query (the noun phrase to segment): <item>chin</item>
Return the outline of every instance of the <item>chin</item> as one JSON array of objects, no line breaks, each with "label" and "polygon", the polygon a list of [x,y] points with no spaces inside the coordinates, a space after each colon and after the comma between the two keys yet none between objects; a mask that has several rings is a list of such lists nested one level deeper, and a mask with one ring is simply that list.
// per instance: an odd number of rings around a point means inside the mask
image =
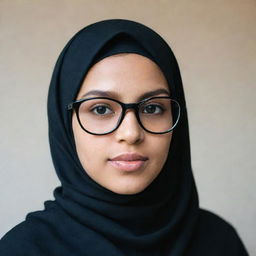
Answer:
[{"label": "chin", "polygon": [[132,195],[137,194],[143,191],[146,187],[147,186],[140,185],[138,186],[126,186],[126,187],[124,186],[108,188],[108,189],[117,194],[124,195]]}]

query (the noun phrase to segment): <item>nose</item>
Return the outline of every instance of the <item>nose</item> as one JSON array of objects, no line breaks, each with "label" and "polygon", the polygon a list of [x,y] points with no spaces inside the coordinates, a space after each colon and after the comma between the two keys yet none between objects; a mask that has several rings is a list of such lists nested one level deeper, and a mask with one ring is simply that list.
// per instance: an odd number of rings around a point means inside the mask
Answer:
[{"label": "nose", "polygon": [[130,110],[127,110],[127,111],[122,122],[118,128],[115,132],[116,139],[120,142],[124,141],[128,144],[130,145],[134,144],[138,144],[142,142],[144,139],[144,131],[138,122],[135,114],[134,111]]}]

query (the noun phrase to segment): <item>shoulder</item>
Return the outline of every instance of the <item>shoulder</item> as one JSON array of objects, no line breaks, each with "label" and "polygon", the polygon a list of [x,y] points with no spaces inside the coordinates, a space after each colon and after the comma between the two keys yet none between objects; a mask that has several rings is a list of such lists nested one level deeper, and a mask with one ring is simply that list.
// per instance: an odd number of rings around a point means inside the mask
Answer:
[{"label": "shoulder", "polygon": [[32,248],[31,247],[32,243],[31,242],[33,239],[33,224],[28,220],[26,220],[17,225],[4,235],[0,241],[0,255],[22,256],[26,256],[25,255],[26,252],[28,256],[33,255],[39,255],[41,254],[37,254],[36,247]]},{"label": "shoulder", "polygon": [[205,209],[200,209],[199,212],[199,222],[198,222],[202,229],[203,228],[207,228],[208,230],[210,229],[213,233],[218,232],[218,234],[220,230],[223,232],[231,234],[237,233],[233,226],[229,222],[225,220],[221,217],[215,213],[212,212]]},{"label": "shoulder", "polygon": [[[52,225],[48,225],[50,221],[55,221],[58,217],[58,212],[50,207],[47,207],[47,209],[30,213],[27,215],[26,220],[17,225],[8,232],[1,238],[0,243],[0,255],[21,256],[30,256],[35,255],[40,256],[43,250],[44,252],[47,244],[51,239],[52,231],[51,229]],[[52,220],[51,219],[54,214],[57,217]],[[48,206],[51,204],[50,202]]]},{"label": "shoulder", "polygon": [[222,255],[243,256],[247,256],[248,254],[235,228],[228,222],[216,214],[207,210],[200,209],[199,214],[198,223],[193,241],[193,246],[201,249],[202,253],[206,253],[205,255],[211,256],[216,255],[220,256]]}]

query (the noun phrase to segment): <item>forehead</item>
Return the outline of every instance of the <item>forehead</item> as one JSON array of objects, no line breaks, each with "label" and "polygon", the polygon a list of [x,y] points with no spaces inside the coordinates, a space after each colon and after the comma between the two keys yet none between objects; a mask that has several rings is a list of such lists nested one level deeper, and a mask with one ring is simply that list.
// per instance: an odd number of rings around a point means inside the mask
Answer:
[{"label": "forehead", "polygon": [[129,53],[121,54],[111,56],[103,59],[94,65],[87,74],[82,84],[77,98],[81,98],[88,92],[97,90],[102,91],[109,91],[113,92],[119,100],[135,100],[147,92],[163,89],[168,92],[169,92],[168,84],[161,70],[153,61],[146,57],[137,54]]}]

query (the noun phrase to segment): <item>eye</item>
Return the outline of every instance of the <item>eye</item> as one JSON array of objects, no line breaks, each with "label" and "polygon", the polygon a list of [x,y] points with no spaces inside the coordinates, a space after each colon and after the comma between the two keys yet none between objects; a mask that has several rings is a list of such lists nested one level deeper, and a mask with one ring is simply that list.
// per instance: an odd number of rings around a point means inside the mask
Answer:
[{"label": "eye", "polygon": [[94,107],[91,109],[91,113],[92,112],[97,115],[106,115],[114,113],[110,108],[104,105],[99,105]]},{"label": "eye", "polygon": [[151,114],[159,114],[163,113],[164,110],[163,107],[156,104],[150,104],[146,106],[142,109],[142,113]]}]

